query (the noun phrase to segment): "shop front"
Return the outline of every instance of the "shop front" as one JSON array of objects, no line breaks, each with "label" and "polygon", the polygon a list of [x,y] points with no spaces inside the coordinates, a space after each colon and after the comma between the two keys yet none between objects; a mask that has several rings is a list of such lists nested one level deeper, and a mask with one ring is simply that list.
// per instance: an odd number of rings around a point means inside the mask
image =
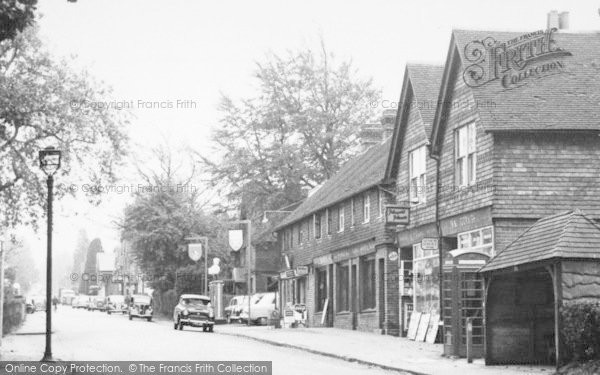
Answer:
[{"label": "shop front", "polygon": [[280,304],[279,309],[282,313],[284,327],[289,326],[304,326],[308,325],[308,317],[307,300],[309,272],[309,266],[297,266],[297,267],[280,272],[279,277]]}]

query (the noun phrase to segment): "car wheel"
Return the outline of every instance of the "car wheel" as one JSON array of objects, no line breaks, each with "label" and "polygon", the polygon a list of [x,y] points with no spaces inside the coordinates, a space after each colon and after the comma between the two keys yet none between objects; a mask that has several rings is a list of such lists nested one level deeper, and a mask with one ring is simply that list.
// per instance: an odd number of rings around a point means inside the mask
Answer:
[{"label": "car wheel", "polygon": [[212,333],[214,328],[215,327],[211,325],[211,326],[208,327],[208,332]]},{"label": "car wheel", "polygon": [[132,320],[132,316],[133,315],[129,314],[129,320]]},{"label": "car wheel", "polygon": [[205,326],[203,326],[202,329],[203,332],[207,332],[207,327]]},{"label": "car wheel", "polygon": [[180,320],[179,323],[179,330],[183,330],[183,324]]},{"label": "car wheel", "polygon": [[152,321],[152,317],[148,317],[147,320],[149,322],[151,322]]},{"label": "car wheel", "polygon": [[107,314],[110,315],[112,314],[111,311],[107,311]]},{"label": "car wheel", "polygon": [[267,319],[266,317],[262,317],[258,319],[257,322],[258,325],[267,325]]},{"label": "car wheel", "polygon": [[176,321],[174,323],[174,329],[177,330],[179,323],[180,322]]}]

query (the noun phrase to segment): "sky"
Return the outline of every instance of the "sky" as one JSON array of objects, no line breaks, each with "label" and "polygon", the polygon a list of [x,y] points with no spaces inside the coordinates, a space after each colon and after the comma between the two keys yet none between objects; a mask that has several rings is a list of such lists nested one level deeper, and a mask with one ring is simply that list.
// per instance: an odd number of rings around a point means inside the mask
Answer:
[{"label": "sky", "polygon": [[[210,132],[219,125],[217,106],[222,93],[237,98],[252,95],[256,87],[252,75],[256,62],[263,60],[269,52],[279,53],[302,48],[318,48],[320,36],[340,60],[351,59],[360,76],[373,78],[376,87],[381,89],[382,99],[376,108],[394,108],[399,98],[404,67],[407,62],[444,63],[452,29],[507,30],[528,32],[545,29],[547,11],[570,11],[570,29],[574,31],[600,30],[599,1],[546,0],[462,1],[395,1],[389,0],[341,1],[277,1],[109,0],[78,0],[75,4],[64,0],[40,0],[40,34],[48,50],[57,57],[76,55],[77,68],[85,68],[97,79],[114,88],[111,101],[130,104],[134,117],[128,132],[131,138],[130,152],[134,155],[146,154],[151,147],[166,143],[175,148],[190,147],[204,153],[210,153]],[[100,237],[105,249],[110,251],[119,244],[119,233],[111,223],[118,218],[128,199],[124,194],[108,194],[100,207],[91,207],[85,202],[66,199],[55,204],[58,210],[55,220],[55,246],[67,252],[75,248],[77,229],[84,227],[90,238]],[[44,235],[29,233],[39,251],[40,268],[43,263]],[[120,179],[123,184],[138,183],[138,178],[127,168]]]}]

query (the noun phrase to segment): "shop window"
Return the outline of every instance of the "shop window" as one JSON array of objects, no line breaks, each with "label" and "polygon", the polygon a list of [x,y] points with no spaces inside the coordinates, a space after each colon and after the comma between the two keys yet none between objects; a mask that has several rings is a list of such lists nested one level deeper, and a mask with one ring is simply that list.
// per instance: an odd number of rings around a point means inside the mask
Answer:
[{"label": "shop window", "polygon": [[459,233],[458,236],[458,249],[468,249],[471,251],[479,251],[485,253],[490,256],[494,256],[493,226],[481,228],[467,232]]},{"label": "shop window", "polygon": [[306,302],[306,277],[302,277],[302,278],[297,279],[296,285],[297,289],[297,293],[296,295],[295,302],[299,304],[305,304]]},{"label": "shop window", "polygon": [[361,266],[361,284],[362,288],[361,295],[362,296],[361,307],[362,310],[369,309],[374,309],[376,306],[376,282],[375,263],[375,259],[372,257],[363,259]]},{"label": "shop window", "polygon": [[457,186],[465,186],[474,183],[476,179],[476,130],[475,123],[474,122],[456,129],[455,134],[455,155],[456,163],[455,165],[456,181]]},{"label": "shop window", "polygon": [[321,214],[319,213],[313,215],[314,231],[314,235],[316,239],[320,239],[321,237]]},{"label": "shop window", "polygon": [[338,232],[343,232],[344,230],[345,223],[344,212],[344,207],[341,203],[338,209]]},{"label": "shop window", "polygon": [[413,247],[413,300],[415,311],[426,313],[439,313],[439,263],[438,250],[423,250],[420,244],[415,244]]},{"label": "shop window", "polygon": [[323,311],[327,297],[327,272],[325,268],[321,269],[317,269],[316,274],[316,311],[318,312]]},{"label": "shop window", "polygon": [[409,153],[409,168],[410,190],[410,202],[415,205],[418,204],[425,203],[426,199],[426,146],[422,146],[410,152]]},{"label": "shop window", "polygon": [[349,311],[349,266],[346,264],[337,266],[336,284],[337,286],[336,291],[337,299],[336,303],[338,312]]},{"label": "shop window", "polygon": [[370,220],[370,197],[368,192],[366,192],[363,197],[363,222],[367,224]]}]

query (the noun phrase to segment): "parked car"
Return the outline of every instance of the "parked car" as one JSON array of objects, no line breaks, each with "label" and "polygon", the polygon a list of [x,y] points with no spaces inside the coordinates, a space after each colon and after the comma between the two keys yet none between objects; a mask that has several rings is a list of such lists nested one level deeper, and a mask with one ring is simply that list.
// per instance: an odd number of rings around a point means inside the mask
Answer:
[{"label": "parked car", "polygon": [[32,302],[26,302],[26,313],[31,314],[33,314],[36,310],[35,304]]},{"label": "parked car", "polygon": [[201,295],[191,294],[184,294],[180,296],[179,303],[175,306],[173,316],[174,329],[182,330],[185,325],[197,327],[202,327],[204,332],[213,332],[214,324],[214,311],[211,305],[209,297]]},{"label": "parked car", "polygon": [[[252,296],[250,303],[250,322],[254,324],[267,325],[269,318],[276,316],[276,293],[259,293]],[[240,320],[244,322],[248,322],[248,306],[244,305],[240,314]]]},{"label": "parked car", "polygon": [[125,301],[125,297],[122,295],[108,295],[105,300],[105,305],[106,311],[109,315],[113,313],[120,313],[124,314],[128,311],[128,307]]},{"label": "parked car", "polygon": [[74,298],[74,299],[72,303],[72,308],[83,309],[87,309],[89,306],[90,296],[86,295],[79,295]]},{"label": "parked car", "polygon": [[103,311],[101,312],[106,311],[106,309],[105,298],[101,296],[96,296],[93,301],[94,301],[93,305],[91,309],[94,310]]},{"label": "parked car", "polygon": [[35,308],[35,311],[46,311],[46,300],[44,296],[32,296],[31,299],[32,306],[33,304]]},{"label": "parked car", "polygon": [[132,295],[131,302],[129,308],[129,320],[132,320],[133,317],[137,317],[146,319],[149,323],[151,321],[153,316],[152,299],[149,295]]},{"label": "parked car", "polygon": [[231,323],[233,321],[241,321],[240,315],[244,306],[247,306],[248,297],[240,295],[232,297],[227,307],[225,307],[224,312],[227,323]]},{"label": "parked car", "polygon": [[76,295],[74,291],[70,289],[65,289],[61,288],[59,291],[60,301],[61,304],[66,305],[71,305],[73,300],[74,299]]}]

